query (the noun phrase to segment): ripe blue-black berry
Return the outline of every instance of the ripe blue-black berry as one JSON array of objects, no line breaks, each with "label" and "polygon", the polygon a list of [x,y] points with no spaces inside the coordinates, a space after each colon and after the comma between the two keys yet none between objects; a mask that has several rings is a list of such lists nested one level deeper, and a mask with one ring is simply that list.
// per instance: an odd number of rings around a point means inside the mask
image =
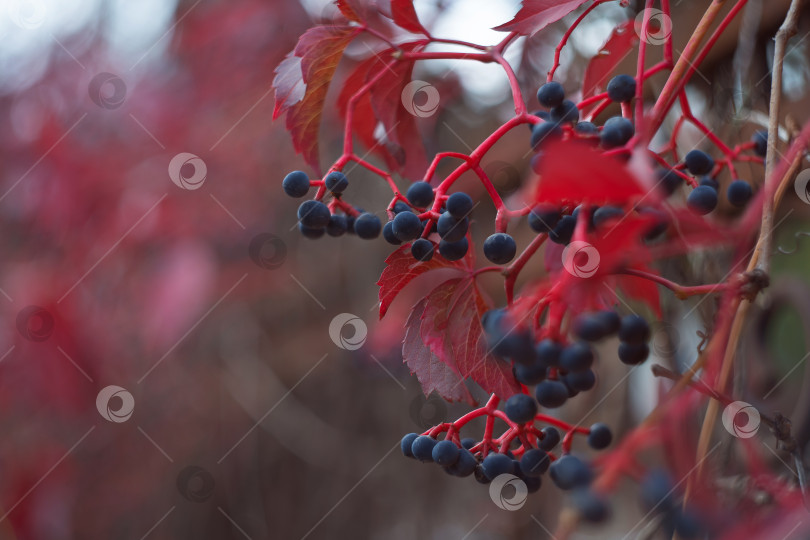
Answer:
[{"label": "ripe blue-black berry", "polygon": [[678,537],[686,540],[703,537],[705,532],[698,516],[689,508],[683,508],[677,507],[670,512],[669,519],[673,524]]},{"label": "ripe blue-black berry", "polygon": [[[485,328],[487,341],[493,353],[498,356],[504,358],[508,358],[520,364],[533,364],[536,359],[535,353],[530,332],[525,329],[512,328],[511,326],[506,319],[502,319],[497,326],[490,325],[489,329]],[[505,324],[509,324],[509,327],[505,327]]]},{"label": "ripe blue-black berry", "polygon": [[600,523],[605,521],[610,515],[610,508],[606,500],[601,496],[595,493],[593,490],[585,488],[578,488],[573,491],[571,495],[571,500],[573,505],[585,521],[592,523]]},{"label": "ripe blue-black berry", "polygon": [[742,180],[735,180],[730,183],[727,189],[727,196],[730,203],[734,206],[740,208],[745,206],[749,202],[753,195],[753,192],[750,184]]},{"label": "ripe blue-black berry", "polygon": [[300,223],[305,227],[311,229],[321,229],[325,228],[329,221],[331,214],[327,206],[319,201],[311,200],[307,200],[300,205],[297,213]]},{"label": "ripe blue-black berry", "polygon": [[592,222],[595,227],[599,227],[610,221],[618,221],[623,217],[625,213],[621,208],[613,206],[603,206],[594,211],[591,217]]},{"label": "ripe blue-black berry", "polygon": [[684,161],[688,170],[694,175],[700,175],[709,174],[715,166],[715,163],[713,159],[709,154],[697,149],[693,149],[686,154]]},{"label": "ripe blue-black berry", "polygon": [[702,176],[699,181],[699,186],[707,186],[711,187],[716,190],[718,190],[720,185],[717,180],[709,176]]},{"label": "ripe blue-black berry", "polygon": [[659,181],[658,185],[667,196],[671,195],[683,184],[683,179],[674,169],[659,168],[657,171]]},{"label": "ripe blue-black berry", "polygon": [[[542,120],[547,121],[550,119],[550,115],[547,111],[537,110],[531,113],[532,115],[542,119]],[[532,130],[534,125],[530,123],[527,124],[527,125],[530,131]]]},{"label": "ripe blue-black berry", "polygon": [[448,212],[443,212],[437,221],[437,231],[441,238],[449,242],[457,242],[463,239],[467,232],[469,225],[469,219],[465,217],[459,220],[454,217]]},{"label": "ripe blue-black berry", "polygon": [[449,196],[445,203],[446,211],[455,218],[460,220],[468,216],[473,208],[473,201],[466,193],[458,192]]},{"label": "ripe blue-black berry", "polygon": [[531,229],[538,233],[547,233],[553,230],[562,217],[560,211],[559,207],[549,204],[542,203],[534,207],[528,215],[528,222]]},{"label": "ripe blue-black berry", "polygon": [[646,343],[650,338],[651,333],[649,325],[643,317],[634,314],[630,314],[622,318],[619,330],[619,339],[624,342],[631,343]]},{"label": "ripe blue-black berry", "polygon": [[411,204],[416,207],[423,208],[428,207],[433,202],[434,196],[434,192],[432,187],[428,182],[418,181],[411,184],[406,193],[406,197]]},{"label": "ripe blue-black berry", "polygon": [[544,84],[538,89],[537,98],[541,105],[547,108],[552,108],[561,104],[565,98],[565,93],[564,89],[560,83],[553,81]]},{"label": "ripe blue-black berry", "polygon": [[302,171],[294,171],[285,176],[282,183],[283,191],[289,196],[295,198],[300,198],[305,196],[308,192],[310,187],[310,183],[308,175]]},{"label": "ripe blue-black berry", "polygon": [[718,199],[717,191],[713,188],[707,185],[701,185],[692,190],[687,199],[687,204],[690,210],[700,215],[706,215],[715,209],[717,205]]},{"label": "ripe blue-black berry", "polygon": [[477,441],[473,438],[468,438],[470,437],[461,439],[460,444],[461,442],[461,447],[468,450],[470,449],[477,444]]},{"label": "ripe blue-black berry", "polygon": [[326,227],[326,231],[328,235],[333,237],[337,237],[341,236],[346,233],[347,229],[347,223],[345,215],[332,215]]},{"label": "ripe blue-black berry", "polygon": [[559,366],[559,360],[562,349],[561,345],[549,339],[545,339],[538,343],[535,349],[538,361],[547,366],[552,366],[554,367]]},{"label": "ripe blue-black berry", "polygon": [[594,316],[600,321],[603,328],[605,336],[612,335],[619,331],[621,323],[621,318],[615,311],[607,310],[597,312]]},{"label": "ripe blue-black berry", "polygon": [[524,424],[533,420],[537,412],[537,402],[530,396],[522,393],[511,396],[507,401],[504,407],[504,411],[509,419],[518,424]]},{"label": "ripe blue-black berry", "polygon": [[595,386],[596,380],[596,376],[593,370],[588,369],[583,371],[566,373],[562,378],[566,386],[571,390],[578,392],[591,390]]},{"label": "ripe blue-black berry", "polygon": [[383,236],[386,241],[390,244],[395,245],[400,245],[401,243],[398,237],[394,234],[393,227],[393,221],[388,221],[383,228]]},{"label": "ripe blue-black berry", "polygon": [[567,401],[569,394],[567,387],[560,381],[546,380],[541,382],[536,386],[535,393],[535,397],[540,405],[547,408],[556,408],[561,406]]},{"label": "ripe blue-black berry", "polygon": [[391,222],[394,235],[402,242],[406,242],[418,238],[422,232],[422,223],[418,216],[411,212],[401,212],[395,216]]},{"label": "ripe blue-black berry", "polygon": [[594,136],[599,134],[598,127],[591,122],[586,121],[582,121],[577,123],[574,127],[574,131],[582,135],[590,136]]},{"label": "ripe blue-black berry", "polygon": [[532,129],[532,132],[530,142],[531,147],[536,150],[545,142],[549,142],[562,136],[562,130],[558,124],[550,121],[536,124]]},{"label": "ripe blue-black berry", "polygon": [[568,216],[563,216],[549,235],[549,239],[554,242],[562,245],[566,245],[570,243],[574,233],[576,225],[576,218],[570,215]]},{"label": "ripe blue-black berry", "polygon": [[431,241],[423,238],[419,238],[413,242],[411,249],[411,253],[416,260],[424,262],[431,260],[434,253],[434,246]]},{"label": "ripe blue-black berry", "polygon": [[362,239],[372,239],[378,237],[380,234],[382,227],[381,221],[376,215],[368,213],[363,213],[355,219],[354,228],[355,233]]},{"label": "ripe blue-black berry", "polygon": [[531,364],[516,364],[514,367],[514,373],[517,380],[524,385],[533,386],[546,379],[547,365],[537,361]]},{"label": "ripe blue-black berry", "polygon": [[574,335],[580,339],[591,342],[599,341],[609,333],[606,324],[607,320],[602,318],[596,313],[584,313],[575,318],[572,326]]},{"label": "ripe blue-black berry", "polygon": [[548,470],[550,463],[550,459],[545,451],[538,449],[530,449],[524,453],[520,461],[520,470],[522,474],[528,477],[539,477]]},{"label": "ripe blue-black berry", "polygon": [[441,240],[439,244],[439,252],[446,260],[451,261],[459,260],[465,256],[468,250],[468,242],[466,238],[462,238],[460,241],[454,242],[449,242],[445,240]]},{"label": "ripe blue-black berry", "polygon": [[449,467],[456,463],[460,454],[458,446],[453,442],[449,440],[444,440],[437,443],[432,450],[432,457],[433,461],[442,466]]},{"label": "ripe blue-black berry", "polygon": [[551,464],[549,470],[549,474],[552,480],[560,489],[569,490],[580,487],[585,487],[592,481],[593,475],[590,466],[576,456],[569,454],[565,454]]},{"label": "ripe blue-black berry", "polygon": [[595,423],[590,428],[590,432],[587,439],[589,446],[595,449],[600,450],[608,447],[612,441],[612,433],[609,427],[602,423]]},{"label": "ripe blue-black berry", "polygon": [[468,449],[463,448],[460,449],[457,461],[447,469],[449,473],[455,476],[462,477],[468,476],[474,472],[478,464],[477,460]]},{"label": "ripe blue-black berry", "polygon": [[602,147],[606,149],[611,149],[625,145],[633,136],[635,132],[633,124],[630,120],[619,116],[608,119],[604,125],[600,137]]},{"label": "ripe blue-black berry", "polygon": [[299,231],[305,238],[312,239],[317,239],[323,237],[325,233],[325,228],[319,228],[315,229],[306,227],[300,223],[298,225]]},{"label": "ripe blue-black berry", "polygon": [[560,366],[567,371],[575,372],[582,371],[589,369],[593,363],[594,357],[592,349],[585,342],[574,342],[563,349],[560,356]]},{"label": "ripe blue-black berry", "polygon": [[560,442],[561,438],[559,431],[555,428],[551,426],[542,429],[541,431],[543,435],[542,439],[539,440],[537,445],[539,449],[546,451],[551,451]]},{"label": "ripe blue-black berry", "polygon": [[533,493],[538,492],[542,484],[542,479],[539,477],[529,477],[519,476],[526,486],[527,490],[527,493]]},{"label": "ripe blue-black berry", "polygon": [[644,240],[653,240],[665,232],[669,225],[669,218],[665,213],[657,209],[649,207],[638,208],[639,215],[651,217],[654,221],[649,225],[644,235]]},{"label": "ripe blue-black berry", "polygon": [[415,433],[409,433],[402,438],[401,443],[401,448],[402,454],[406,457],[413,458],[412,448],[413,442],[420,436]]},{"label": "ripe blue-black berry", "polygon": [[631,365],[636,365],[644,362],[649,355],[649,346],[645,343],[626,343],[622,342],[619,346],[618,351],[618,357],[624,364]]},{"label": "ripe blue-black berry", "polygon": [[636,91],[636,81],[634,77],[626,74],[620,74],[611,79],[608,84],[607,89],[608,97],[615,102],[629,102],[635,97]]},{"label": "ripe blue-black berry", "polygon": [[641,504],[645,511],[669,512],[674,506],[675,502],[675,486],[673,481],[669,474],[665,471],[660,469],[654,469],[645,476],[640,485],[640,494]]},{"label": "ripe blue-black berry", "polygon": [[411,449],[413,456],[417,459],[423,462],[429,462],[433,460],[432,456],[432,452],[437,443],[436,439],[424,435],[420,435],[413,441]]},{"label": "ripe blue-black berry", "polygon": [[487,479],[492,480],[502,474],[512,474],[514,470],[513,460],[504,454],[498,453],[490,453],[484,459],[481,464],[481,468],[483,473]]},{"label": "ripe blue-black berry", "polygon": [[754,133],[751,140],[755,143],[754,150],[756,154],[762,157],[765,157],[767,153],[767,149],[768,133],[766,130],[761,130]]},{"label": "ripe blue-black berry", "polygon": [[565,123],[576,123],[579,119],[579,110],[574,102],[570,100],[564,100],[561,104],[551,109],[551,120],[556,123],[560,124]]},{"label": "ripe blue-black berry", "polygon": [[341,194],[348,186],[348,180],[342,172],[338,171],[333,171],[327,175],[324,181],[325,186],[332,194]]},{"label": "ripe blue-black berry", "polygon": [[[347,227],[347,234],[355,234],[354,228],[355,220],[356,222],[356,217],[351,215],[347,215],[346,217]],[[358,211],[360,211],[359,208]]]},{"label": "ripe blue-black berry", "polygon": [[393,208],[393,212],[396,214],[406,211],[411,211],[411,210],[410,206],[403,201],[402,202],[401,200],[396,202]]},{"label": "ripe blue-black berry", "polygon": [[507,263],[513,259],[516,253],[517,247],[513,238],[509,235],[505,233],[495,233],[487,238],[484,243],[483,250],[487,259],[496,264],[503,264]]}]

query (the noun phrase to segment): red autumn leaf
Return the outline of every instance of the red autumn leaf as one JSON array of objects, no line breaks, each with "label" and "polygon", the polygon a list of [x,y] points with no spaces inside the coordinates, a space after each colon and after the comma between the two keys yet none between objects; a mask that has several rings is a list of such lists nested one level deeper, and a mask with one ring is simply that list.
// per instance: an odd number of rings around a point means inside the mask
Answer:
[{"label": "red autumn leaf", "polygon": [[352,5],[354,3],[350,0],[337,0],[335,4],[342,14],[348,19],[360,23],[364,22],[358,13],[357,13]]},{"label": "red autumn leaf", "polygon": [[534,202],[550,202],[563,205],[572,203],[601,204],[623,204],[644,198],[648,204],[658,201],[658,194],[643,188],[641,183],[622,162],[610,156],[603,155],[589,146],[573,141],[551,142],[544,149],[539,166],[539,182]]},{"label": "red autumn leaf", "polygon": [[520,33],[522,35],[530,36],[547,26],[561,19],[584,4],[587,0],[523,0],[521,8],[512,20],[494,28],[494,30]]},{"label": "red autumn leaf", "polygon": [[[629,275],[615,275],[614,280],[619,289],[628,297],[649,306],[660,320],[662,314],[660,302],[660,292],[657,285],[653,282],[647,279]],[[641,267],[636,269],[651,272],[648,268]]]},{"label": "red autumn leaf", "polygon": [[286,111],[286,126],[291,135],[295,148],[315,170],[320,170],[318,152],[318,135],[323,108],[328,88],[345,48],[361,29],[357,27],[345,26],[319,26],[310,29],[300,38],[292,56],[300,58],[300,79],[306,87],[301,99],[290,104],[291,95],[297,97],[293,57],[289,56],[278,66],[276,79],[281,86],[274,85],[276,92],[276,108],[274,112],[274,118]]},{"label": "red autumn leaf", "polygon": [[468,256],[458,261],[448,261],[437,254],[429,261],[423,262],[417,261],[411,253],[410,243],[400,247],[385,260],[386,266],[377,284],[380,288],[379,292],[380,308],[380,318],[382,319],[396,296],[415,278],[431,270],[443,268],[450,268],[465,271],[472,268],[471,253],[472,249],[468,250]]},{"label": "red autumn leaf", "polygon": [[275,89],[275,105],[272,119],[276,119],[284,110],[288,109],[303,99],[306,89],[306,85],[304,84],[301,69],[301,58],[294,55],[292,50],[279,65],[275,69],[275,77],[273,81],[273,86]]},{"label": "red autumn leaf", "polygon": [[465,401],[472,405],[474,401],[456,368],[441,361],[422,340],[421,333],[422,316],[427,303],[427,298],[424,298],[414,306],[405,326],[405,336],[403,342],[403,360],[417,377],[426,396],[435,391],[443,398],[449,401]]},{"label": "red autumn leaf", "polygon": [[428,35],[428,33],[419,20],[413,5],[413,0],[392,0],[391,5],[392,17],[395,23],[400,27],[410,32]]},{"label": "red autumn leaf", "polygon": [[[605,90],[610,76],[619,64],[638,43],[638,37],[633,28],[634,21],[630,20],[622,23],[615,28],[598,53],[590,61],[586,69],[583,79],[583,99],[591,97]],[[583,114],[587,114],[587,110],[582,110]],[[590,107],[595,107],[596,103]]]},{"label": "red autumn leaf", "polygon": [[426,305],[422,316],[421,335],[423,341],[440,360],[458,370],[462,377],[470,378],[486,391],[505,399],[520,391],[520,386],[515,379],[509,363],[498,359],[489,353],[480,319],[488,306],[478,290],[473,276],[448,280],[433,290],[426,298]]}]

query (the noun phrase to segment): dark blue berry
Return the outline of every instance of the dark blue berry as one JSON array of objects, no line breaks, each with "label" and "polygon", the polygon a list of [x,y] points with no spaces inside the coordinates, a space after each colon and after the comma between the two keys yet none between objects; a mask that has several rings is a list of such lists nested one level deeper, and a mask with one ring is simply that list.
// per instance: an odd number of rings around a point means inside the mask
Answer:
[{"label": "dark blue berry", "polygon": [[426,208],[433,202],[434,196],[434,192],[432,187],[428,182],[420,181],[412,184],[406,192],[406,197],[413,206],[421,208]]},{"label": "dark blue berry", "polygon": [[382,227],[381,221],[376,215],[368,213],[363,213],[355,219],[354,230],[358,237],[365,239],[372,239],[378,237],[380,234]]},{"label": "dark blue berry", "polygon": [[538,123],[533,127],[530,142],[531,147],[536,150],[543,144],[559,138],[562,136],[562,130],[558,124],[550,121],[548,122]]},{"label": "dark blue berry", "polygon": [[433,460],[432,455],[433,450],[437,443],[436,439],[424,435],[420,435],[413,441],[411,449],[413,456],[417,459],[423,462],[429,462]]},{"label": "dark blue berry", "polygon": [[587,486],[592,480],[593,474],[588,464],[572,454],[565,454],[551,464],[549,470],[549,474],[552,480],[560,489],[567,490]]},{"label": "dark blue berry", "polygon": [[520,470],[523,475],[527,477],[538,477],[545,473],[548,469],[550,464],[550,459],[545,451],[538,449],[530,449],[525,452],[520,461]]},{"label": "dark blue berry", "polygon": [[635,314],[631,314],[622,318],[619,330],[619,339],[624,342],[629,343],[646,343],[650,338],[651,333],[649,325],[643,317]]},{"label": "dark blue berry", "polygon": [[356,217],[351,215],[347,215],[346,217],[347,229],[347,234],[355,234],[354,228],[355,220],[356,222]]},{"label": "dark blue berry", "polygon": [[647,474],[640,484],[640,491],[641,504],[645,511],[669,512],[675,506],[675,486],[671,477],[666,471],[659,469],[654,469]]},{"label": "dark blue berry", "polygon": [[325,228],[329,221],[331,214],[328,207],[320,201],[311,200],[307,200],[299,206],[297,215],[300,222],[304,227],[312,229],[321,229]]},{"label": "dark blue berry", "polygon": [[551,426],[542,429],[543,438],[538,441],[538,448],[545,451],[551,451],[560,442],[561,438],[559,431],[555,428]]},{"label": "dark blue berry", "polygon": [[451,466],[457,462],[460,453],[457,445],[453,442],[449,440],[444,440],[437,443],[432,450],[432,459],[439,465],[447,467]]},{"label": "dark blue berry", "polygon": [[562,217],[560,211],[559,207],[549,204],[541,204],[534,207],[528,215],[528,222],[531,229],[538,233],[547,233],[553,230]]},{"label": "dark blue berry", "polygon": [[466,477],[473,473],[477,467],[478,463],[476,459],[468,449],[462,448],[459,452],[457,461],[447,469],[450,474],[460,477]]},{"label": "dark blue berry", "polygon": [[720,186],[719,182],[715,179],[709,176],[702,176],[699,181],[699,186],[707,186],[711,187],[715,190],[719,190],[719,186]]},{"label": "dark blue berry", "polygon": [[[550,115],[547,111],[537,110],[531,113],[532,115],[542,119],[542,120],[547,121],[550,119]],[[530,123],[527,123],[527,125],[530,131],[531,131],[534,125]]]},{"label": "dark blue berry", "polygon": [[715,209],[717,205],[718,199],[717,191],[712,187],[705,185],[701,185],[692,190],[687,199],[687,205],[692,211],[700,215],[706,215]]},{"label": "dark blue berry", "polygon": [[591,122],[586,121],[582,121],[577,123],[574,127],[574,131],[582,135],[591,136],[595,136],[599,134],[597,126]]},{"label": "dark blue berry", "polygon": [[521,475],[521,479],[525,484],[527,489],[527,493],[533,493],[538,492],[542,484],[542,479],[539,477],[522,477]]},{"label": "dark blue berry", "polygon": [[431,260],[434,253],[434,246],[432,242],[423,238],[421,238],[414,241],[411,247],[411,252],[414,258],[419,261],[424,262]]},{"label": "dark blue berry", "polygon": [[648,357],[650,352],[649,347],[646,343],[626,343],[622,342],[619,346],[618,351],[618,357],[624,364],[631,365],[636,365],[644,362]]},{"label": "dark blue berry", "polygon": [[626,74],[621,74],[612,78],[607,85],[607,90],[608,96],[612,101],[624,103],[629,102],[635,97],[636,91],[636,81],[634,77]]},{"label": "dark blue berry", "polygon": [[727,189],[727,196],[730,203],[734,206],[740,208],[744,207],[749,202],[753,195],[753,191],[750,184],[742,180],[735,180],[730,183]]},{"label": "dark blue berry", "polygon": [[562,350],[561,345],[549,339],[545,339],[538,343],[535,349],[538,362],[539,362],[547,366],[555,367],[559,365],[560,354]]},{"label": "dark blue berry", "polygon": [[537,384],[546,378],[547,368],[545,364],[537,361],[531,364],[516,364],[514,367],[514,373],[517,380],[522,384],[532,386]]},{"label": "dark blue berry", "polygon": [[675,170],[671,169],[659,168],[657,171],[659,182],[658,184],[663,191],[667,196],[672,195],[683,183],[683,179]]},{"label": "dark blue berry", "polygon": [[394,235],[402,242],[406,242],[418,238],[422,232],[422,223],[418,216],[411,212],[401,212],[395,216],[391,222]]},{"label": "dark blue berry", "polygon": [[513,460],[504,454],[498,453],[490,453],[484,459],[481,464],[482,471],[486,478],[491,481],[502,474],[512,474],[514,470]]},{"label": "dark blue berry", "polygon": [[578,392],[591,390],[595,386],[596,378],[594,371],[590,369],[582,371],[566,373],[563,377],[563,381],[569,389]]},{"label": "dark blue berry", "polygon": [[341,236],[346,233],[347,229],[347,221],[345,216],[341,215],[332,215],[326,227],[326,231],[328,235],[333,237],[337,237]]},{"label": "dark blue berry", "polygon": [[393,212],[396,214],[407,211],[412,211],[409,205],[405,203],[406,202],[400,200],[396,202],[393,208]]},{"label": "dark blue berry", "polygon": [[313,228],[305,227],[303,224],[299,223],[298,226],[300,232],[305,238],[312,239],[317,239],[323,237],[325,233],[325,228]]},{"label": "dark blue berry", "polygon": [[398,237],[394,234],[393,227],[393,221],[388,221],[383,228],[383,236],[386,241],[390,244],[395,245],[400,245],[401,243]]},{"label": "dark blue berry", "polygon": [[446,260],[451,261],[459,260],[465,256],[468,250],[468,242],[466,238],[462,238],[460,241],[454,242],[449,242],[445,240],[441,240],[439,244],[439,252]]},{"label": "dark blue berry", "polygon": [[584,520],[590,523],[600,523],[605,521],[610,515],[610,508],[606,500],[601,496],[595,493],[593,490],[585,488],[578,488],[573,491],[571,495],[571,500],[573,505]]},{"label": "dark blue berry", "polygon": [[441,238],[449,242],[457,242],[465,238],[469,225],[469,219],[465,217],[459,221],[448,212],[443,212],[437,221],[437,231]]},{"label": "dark blue berry", "polygon": [[592,342],[599,341],[608,334],[608,329],[606,326],[606,321],[596,313],[584,313],[575,318],[572,326],[574,335],[581,340]]},{"label": "dark blue berry", "polygon": [[564,123],[576,123],[579,119],[579,110],[574,102],[570,100],[564,100],[561,104],[551,109],[551,121],[561,124]]},{"label": "dark blue berry", "polygon": [[583,371],[589,369],[593,363],[594,359],[593,351],[586,343],[580,342],[575,342],[565,347],[562,351],[560,357],[560,365],[564,370],[574,372]]},{"label": "dark blue berry", "polygon": [[495,233],[487,238],[483,246],[484,253],[487,259],[496,264],[505,264],[511,261],[515,256],[517,248],[515,241],[511,236],[505,233]]},{"label": "dark blue berry", "polygon": [[621,317],[614,311],[608,310],[604,310],[594,314],[594,317],[598,319],[600,322],[604,331],[604,336],[607,336],[615,334],[619,331],[621,323]]},{"label": "dark blue berry", "polygon": [[635,132],[633,124],[630,120],[619,116],[608,119],[604,125],[600,137],[602,147],[606,149],[611,149],[625,145],[633,136]]},{"label": "dark blue berry", "polygon": [[537,402],[530,396],[522,393],[511,396],[507,401],[504,407],[504,411],[509,419],[518,424],[524,424],[533,420],[537,412]]},{"label": "dark blue berry", "polygon": [[536,357],[530,332],[525,329],[512,328],[511,325],[507,328],[501,326],[486,333],[486,339],[493,353],[497,356],[511,359],[518,363],[527,365],[532,364],[536,361]]},{"label": "dark blue berry", "polygon": [[694,175],[700,175],[709,174],[715,166],[715,163],[713,159],[709,154],[697,149],[693,149],[686,154],[684,161],[688,170]]},{"label": "dark blue berry", "polygon": [[669,516],[673,524],[678,537],[687,540],[699,538],[705,535],[704,529],[702,524],[695,512],[688,508],[682,508],[678,507],[673,510]]},{"label": "dark blue berry", "polygon": [[473,438],[464,438],[460,441],[462,448],[469,450],[475,446],[478,442]]},{"label": "dark blue berry", "polygon": [[466,193],[458,192],[449,196],[445,203],[446,211],[455,218],[460,220],[468,216],[473,208],[473,201]]},{"label": "dark blue berry", "polygon": [[419,435],[415,433],[409,433],[402,438],[401,443],[401,448],[402,454],[406,457],[413,458],[412,447],[413,443]]},{"label": "dark blue berry", "polygon": [[603,423],[595,423],[590,428],[590,432],[587,439],[589,446],[594,449],[599,450],[607,448],[612,443],[612,433],[609,427]]},{"label": "dark blue berry", "polygon": [[298,198],[304,197],[308,193],[310,186],[310,181],[308,175],[302,171],[294,171],[285,176],[282,183],[283,190],[289,197]]},{"label": "dark blue berry", "polygon": [[762,157],[765,157],[767,153],[767,149],[768,133],[766,130],[761,130],[754,133],[751,140],[755,143],[754,150],[756,154]]},{"label": "dark blue berry", "polygon": [[541,406],[548,408],[556,408],[561,406],[567,401],[569,394],[567,387],[560,381],[546,380],[541,382],[536,386],[535,395],[538,402]]},{"label": "dark blue berry", "polygon": [[562,217],[558,223],[549,235],[549,239],[557,244],[566,245],[570,243],[574,233],[576,225],[576,218],[570,215]]},{"label": "dark blue berry", "polygon": [[613,206],[604,206],[595,210],[592,215],[591,218],[593,225],[597,228],[610,221],[618,221],[623,217],[625,213],[621,208]]},{"label": "dark blue berry", "polygon": [[333,171],[326,176],[324,183],[327,190],[334,194],[341,194],[348,186],[348,180],[342,172],[337,171]]},{"label": "dark blue berry", "polygon": [[654,221],[649,225],[644,235],[644,240],[653,240],[662,234],[668,229],[669,221],[668,215],[658,209],[647,207],[638,209],[639,215],[651,217]]},{"label": "dark blue berry", "polygon": [[565,98],[565,92],[563,87],[560,83],[553,81],[544,84],[538,89],[537,98],[540,104],[547,108],[552,108],[561,104]]}]

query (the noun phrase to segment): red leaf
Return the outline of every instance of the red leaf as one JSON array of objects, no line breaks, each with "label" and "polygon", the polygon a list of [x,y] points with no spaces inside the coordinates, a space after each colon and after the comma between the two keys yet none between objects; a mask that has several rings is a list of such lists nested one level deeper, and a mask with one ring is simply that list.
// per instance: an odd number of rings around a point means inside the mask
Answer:
[{"label": "red leaf", "polygon": [[424,298],[414,306],[407,320],[405,336],[403,342],[403,360],[417,377],[426,396],[435,391],[443,398],[449,401],[465,401],[472,405],[474,401],[456,368],[442,362],[421,339],[421,332],[422,316],[427,303],[427,298]]},{"label": "red leaf", "polygon": [[288,56],[279,66],[276,79],[281,86],[273,85],[276,89],[276,104],[274,118],[286,111],[286,128],[290,131],[295,148],[315,170],[319,170],[318,135],[323,108],[328,88],[345,48],[361,29],[357,27],[345,26],[320,26],[309,29],[300,39],[293,53],[294,57],[300,58],[300,76],[305,88],[302,98],[292,104],[290,96],[295,96],[297,86],[292,57]]},{"label": "red leaf", "polygon": [[413,0],[392,0],[391,5],[392,17],[395,23],[402,28],[410,32],[428,35],[428,33],[419,20],[413,5]]},{"label": "red leaf", "polygon": [[[617,285],[625,295],[642,303],[648,306],[660,319],[662,315],[660,301],[660,293],[657,285],[653,281],[635,276],[625,275],[616,275],[614,279]],[[650,270],[642,267],[637,269],[650,272]]]},{"label": "red leaf", "polygon": [[471,262],[469,256],[459,261],[448,261],[439,255],[435,255],[430,261],[420,262],[415,259],[410,250],[410,243],[400,247],[386,259],[386,267],[377,283],[380,287],[379,295],[380,305],[380,318],[384,317],[390,305],[399,293],[415,278],[431,270],[442,268],[452,268],[463,271],[471,268]]},{"label": "red leaf", "polygon": [[292,50],[276,68],[275,71],[276,76],[273,81],[273,86],[275,89],[275,105],[273,115],[274,121],[283,111],[288,109],[303,99],[306,91],[306,86],[303,80],[301,68],[301,58],[294,55]]},{"label": "red leaf", "polygon": [[522,35],[530,36],[552,23],[558,21],[585,3],[588,0],[523,0],[521,8],[512,20],[494,28],[494,30],[520,33]]},{"label": "red leaf", "polygon": [[658,198],[657,192],[648,191],[627,168],[624,163],[612,157],[601,154],[589,146],[573,141],[548,143],[548,148],[544,149],[539,166],[540,179],[534,202],[550,202],[559,204],[580,203],[606,204],[617,203],[622,205],[643,198],[648,205],[656,202]]},{"label": "red leaf", "polygon": [[335,4],[342,14],[348,19],[360,23],[364,22],[361,18],[356,12],[352,6],[352,2],[345,0],[337,0]]},{"label": "red leaf", "polygon": [[[638,42],[638,37],[633,27],[634,21],[628,20],[616,27],[600,50],[598,54],[591,59],[586,69],[583,80],[583,99],[596,95],[605,89],[610,76],[614,70]],[[582,110],[583,114],[587,114],[587,110]]]},{"label": "red leaf", "polygon": [[423,341],[440,360],[458,370],[462,377],[472,379],[487,392],[496,394],[504,400],[520,390],[520,386],[515,379],[509,363],[498,359],[489,353],[480,320],[487,306],[472,277],[463,277],[449,280],[440,285],[426,297],[427,303],[422,316],[421,335]]}]

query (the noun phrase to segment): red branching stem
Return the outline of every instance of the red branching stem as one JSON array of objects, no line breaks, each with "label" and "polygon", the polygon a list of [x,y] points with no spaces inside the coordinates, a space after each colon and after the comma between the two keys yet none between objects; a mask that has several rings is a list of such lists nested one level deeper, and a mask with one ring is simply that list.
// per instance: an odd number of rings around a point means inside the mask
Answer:
[{"label": "red branching stem", "polygon": [[655,274],[635,269],[627,268],[622,273],[652,281],[673,291],[679,299],[685,299],[695,295],[711,294],[717,292],[722,292],[733,285],[728,282],[695,286],[684,286],[671,281]]},{"label": "red branching stem", "polygon": [[468,162],[471,160],[466,154],[455,152],[446,152],[437,153],[422,179],[427,182],[430,182],[441,160],[445,158],[456,158]]},{"label": "red branching stem", "polygon": [[478,53],[448,52],[409,51],[401,54],[399,58],[410,60],[474,60],[486,63],[496,62],[491,53]]},{"label": "red branching stem", "polygon": [[[636,133],[642,133],[644,120],[643,113],[643,90],[645,78],[644,73],[645,69],[647,40],[642,38],[639,43],[636,78],[636,96],[635,129]],[[652,13],[651,9],[653,4],[653,0],[647,0],[642,21],[641,36],[646,36],[648,32],[650,19]],[[625,112],[623,107],[623,113],[625,117],[629,116]]]},{"label": "red branching stem", "polygon": [[547,81],[552,81],[557,68],[560,66],[560,58],[563,47],[564,48],[573,32],[593,9],[605,2],[610,0],[594,0],[593,4],[583,11],[577,19],[572,24],[565,33],[558,44],[555,48],[554,61],[552,66],[547,75]]},{"label": "red branching stem", "polygon": [[514,286],[518,276],[521,271],[525,266],[528,261],[544,243],[548,236],[547,234],[538,234],[529,244],[515,261],[503,271],[505,286],[505,291],[509,307],[512,306],[514,298]]},{"label": "red branching stem", "polygon": [[527,110],[516,74],[511,66],[504,58],[500,52],[493,51],[492,55],[497,62],[502,66],[508,78],[514,104],[516,115],[521,116],[526,114]]}]

